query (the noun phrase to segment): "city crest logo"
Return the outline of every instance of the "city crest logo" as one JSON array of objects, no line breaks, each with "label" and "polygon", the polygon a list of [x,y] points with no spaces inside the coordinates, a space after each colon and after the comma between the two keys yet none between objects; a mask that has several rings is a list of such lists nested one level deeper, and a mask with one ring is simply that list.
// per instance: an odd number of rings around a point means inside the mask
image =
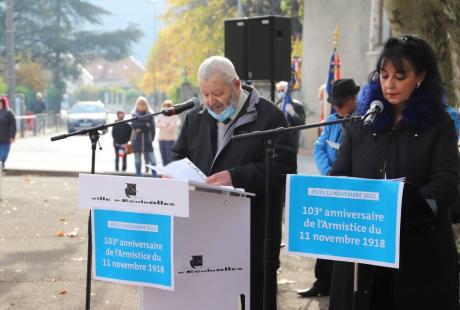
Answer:
[{"label": "city crest logo", "polygon": [[202,267],[203,265],[203,256],[201,255],[194,255],[190,261],[190,265],[194,270],[197,267]]},{"label": "city crest logo", "polygon": [[136,185],[135,183],[128,183],[125,185],[127,185],[125,189],[125,193],[128,198],[130,198],[132,196],[136,196],[137,192]]}]

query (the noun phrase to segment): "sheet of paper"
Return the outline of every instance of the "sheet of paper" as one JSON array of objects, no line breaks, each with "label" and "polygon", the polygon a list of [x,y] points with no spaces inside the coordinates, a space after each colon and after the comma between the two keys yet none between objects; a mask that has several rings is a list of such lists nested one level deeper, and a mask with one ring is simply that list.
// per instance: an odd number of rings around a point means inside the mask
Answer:
[{"label": "sheet of paper", "polygon": [[404,182],[406,181],[406,177],[402,177],[398,178],[392,179],[388,179],[386,180],[397,182]]},{"label": "sheet of paper", "polygon": [[338,150],[340,148],[340,144],[329,140],[326,140],[326,143],[332,148]]},{"label": "sheet of paper", "polygon": [[197,182],[201,183],[205,183],[206,175],[196,166],[187,158],[176,161],[174,161],[163,167],[150,165],[145,165],[152,169],[153,169],[160,175],[175,179],[183,179]]}]

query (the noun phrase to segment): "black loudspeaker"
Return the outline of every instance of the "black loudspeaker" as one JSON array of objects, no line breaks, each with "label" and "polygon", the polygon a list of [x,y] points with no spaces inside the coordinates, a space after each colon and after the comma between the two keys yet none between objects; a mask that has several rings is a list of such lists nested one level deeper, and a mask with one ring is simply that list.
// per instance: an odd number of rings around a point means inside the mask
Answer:
[{"label": "black loudspeaker", "polygon": [[291,20],[289,17],[277,16],[262,16],[249,18],[226,20],[224,25],[225,27],[225,56],[232,61],[239,76],[244,80],[274,80],[278,81],[283,80],[289,81],[291,77]]},{"label": "black loudspeaker", "polygon": [[225,52],[224,50],[225,56],[226,57],[231,60],[233,64],[240,79],[244,80],[248,80],[247,71],[247,19],[233,19],[224,21]]}]

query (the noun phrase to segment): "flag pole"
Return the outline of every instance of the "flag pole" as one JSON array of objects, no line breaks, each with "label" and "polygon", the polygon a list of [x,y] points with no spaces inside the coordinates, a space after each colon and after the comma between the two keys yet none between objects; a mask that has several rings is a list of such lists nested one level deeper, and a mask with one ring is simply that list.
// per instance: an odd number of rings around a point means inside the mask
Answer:
[{"label": "flag pole", "polygon": [[338,41],[340,37],[341,31],[340,32],[340,27],[337,25],[333,33],[333,45],[334,49],[336,49],[338,44]]},{"label": "flag pole", "polygon": [[[338,42],[341,34],[340,27],[337,25],[333,33],[333,41],[332,39],[333,51],[329,63],[329,67],[327,79],[324,85],[324,89],[320,90],[321,95],[320,96],[321,103],[320,112],[320,122],[324,121],[329,115],[332,111],[332,108],[326,99],[326,95],[329,96],[333,81],[337,78],[338,80],[340,77],[340,60],[338,56],[337,49]],[[318,128],[318,137],[321,133],[321,128]]]}]

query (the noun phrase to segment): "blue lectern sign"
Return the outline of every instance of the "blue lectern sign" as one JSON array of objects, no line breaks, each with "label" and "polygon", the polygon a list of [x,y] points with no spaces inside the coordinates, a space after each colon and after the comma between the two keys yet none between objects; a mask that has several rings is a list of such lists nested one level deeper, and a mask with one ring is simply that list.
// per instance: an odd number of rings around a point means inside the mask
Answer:
[{"label": "blue lectern sign", "polygon": [[389,180],[378,180],[337,177],[289,175],[287,183],[286,196],[287,209],[286,213],[288,236],[287,248],[289,253],[329,259],[363,263],[396,268],[399,268],[399,234],[401,206],[403,183]]},{"label": "blue lectern sign", "polygon": [[93,234],[95,278],[115,282],[120,282],[174,290],[172,263],[172,231],[173,221],[172,216],[155,214],[137,213],[121,211],[101,210],[95,209],[93,216]]}]

